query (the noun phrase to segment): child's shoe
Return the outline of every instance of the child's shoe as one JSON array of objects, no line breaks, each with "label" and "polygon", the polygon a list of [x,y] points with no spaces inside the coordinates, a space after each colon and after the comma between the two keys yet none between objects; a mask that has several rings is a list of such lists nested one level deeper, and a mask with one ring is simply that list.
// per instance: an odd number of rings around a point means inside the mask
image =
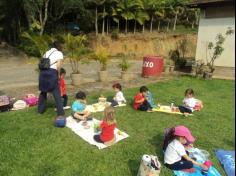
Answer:
[{"label": "child's shoe", "polygon": [[195,169],[193,168],[189,169],[185,169],[181,170],[184,172],[193,173],[195,172]]}]

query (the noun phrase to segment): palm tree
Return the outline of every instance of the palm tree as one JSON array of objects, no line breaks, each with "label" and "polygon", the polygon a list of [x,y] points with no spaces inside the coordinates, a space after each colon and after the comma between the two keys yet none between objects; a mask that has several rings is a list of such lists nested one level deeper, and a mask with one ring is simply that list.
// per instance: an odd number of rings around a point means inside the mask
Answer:
[{"label": "palm tree", "polygon": [[143,33],[145,30],[145,26],[144,25],[145,21],[150,19],[149,15],[147,15],[149,14],[143,11],[138,11],[134,13],[134,18],[135,22],[134,29],[134,35],[136,32],[136,21],[141,25],[143,26]]},{"label": "palm tree", "polygon": [[99,6],[105,3],[106,0],[91,0],[91,2],[95,4],[96,8],[95,6],[95,25],[96,37],[98,34],[98,6]]},{"label": "palm tree", "polygon": [[140,8],[141,1],[139,0],[134,1],[132,0],[116,0],[117,4],[117,10],[125,20],[125,32],[127,35],[128,31],[128,20],[130,20],[134,19],[135,16],[134,15],[135,9],[136,11],[139,6]]}]

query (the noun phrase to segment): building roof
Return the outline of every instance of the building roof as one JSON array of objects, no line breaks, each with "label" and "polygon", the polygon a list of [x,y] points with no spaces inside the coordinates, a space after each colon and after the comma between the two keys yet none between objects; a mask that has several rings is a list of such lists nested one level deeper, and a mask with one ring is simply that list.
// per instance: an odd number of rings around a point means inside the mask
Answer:
[{"label": "building roof", "polygon": [[201,7],[199,8],[209,6],[220,5],[224,5],[231,4],[229,5],[235,4],[235,0],[192,0],[189,4],[188,2],[188,6],[193,7]]}]

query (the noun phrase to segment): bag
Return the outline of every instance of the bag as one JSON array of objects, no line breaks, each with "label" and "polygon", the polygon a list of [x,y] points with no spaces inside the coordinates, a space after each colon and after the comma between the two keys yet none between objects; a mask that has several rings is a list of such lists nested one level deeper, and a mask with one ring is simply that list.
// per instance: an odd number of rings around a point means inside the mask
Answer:
[{"label": "bag", "polygon": [[235,151],[228,151],[220,149],[218,150],[215,151],[215,152],[218,159],[224,168],[224,169],[227,174],[227,176],[234,176],[235,174]]},{"label": "bag", "polygon": [[40,71],[45,70],[51,69],[50,68],[50,66],[56,63],[57,62],[55,62],[51,64],[50,63],[50,56],[56,51],[58,50],[54,50],[48,57],[44,58],[42,58],[39,62],[38,66],[39,70],[42,70]]},{"label": "bag", "polygon": [[12,107],[12,105],[9,97],[5,95],[1,95],[3,96],[0,96],[0,112],[10,111],[10,110]]},{"label": "bag", "polygon": [[55,119],[54,124],[55,127],[65,127],[66,123],[66,118],[59,117]]},{"label": "bag", "polygon": [[13,105],[12,111],[13,110],[18,110],[25,109],[27,106],[28,108],[28,106],[25,101],[21,100],[17,100]]},{"label": "bag", "polygon": [[30,106],[34,106],[38,104],[38,97],[37,97],[33,94],[27,94],[25,98],[24,97],[24,102],[25,100],[26,104]]},{"label": "bag", "polygon": [[149,155],[143,155],[140,165],[138,175],[136,176],[159,176],[161,168],[161,165],[159,161],[157,156]]},{"label": "bag", "polygon": [[173,135],[175,131],[175,130],[174,126],[173,128],[169,128],[165,129],[164,134],[163,145],[162,149],[164,150],[162,151],[165,151],[168,145],[173,139]]}]

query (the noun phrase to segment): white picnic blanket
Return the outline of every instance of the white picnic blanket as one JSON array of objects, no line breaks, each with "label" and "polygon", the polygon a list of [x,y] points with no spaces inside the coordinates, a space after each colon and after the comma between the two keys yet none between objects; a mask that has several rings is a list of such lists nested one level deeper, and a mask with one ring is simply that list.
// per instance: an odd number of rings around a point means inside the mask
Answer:
[{"label": "white picnic blanket", "polygon": [[[94,118],[90,121],[88,121],[88,126],[91,127],[87,129],[86,130],[84,126],[82,126],[82,122],[77,122],[73,117],[69,116],[68,118],[67,116],[66,127],[67,127],[71,129],[74,133],[78,135],[84,140],[89,143],[89,144],[94,145],[98,147],[98,149],[103,149],[107,147],[109,147],[105,145],[97,142],[93,139],[94,135],[98,134],[100,133],[95,133],[94,129],[94,125],[99,123],[100,121]],[[124,139],[130,136],[126,133],[116,128],[114,132],[116,137],[116,141],[115,143],[119,142],[119,141]]]},{"label": "white picnic blanket", "polygon": [[[98,112],[103,112],[105,108],[106,107],[111,105],[111,103],[109,102],[103,102],[105,103],[100,102],[98,103],[96,103],[91,105],[87,105],[86,108],[89,112],[93,113]],[[114,107],[119,107],[126,106],[126,104],[120,104]]]}]

